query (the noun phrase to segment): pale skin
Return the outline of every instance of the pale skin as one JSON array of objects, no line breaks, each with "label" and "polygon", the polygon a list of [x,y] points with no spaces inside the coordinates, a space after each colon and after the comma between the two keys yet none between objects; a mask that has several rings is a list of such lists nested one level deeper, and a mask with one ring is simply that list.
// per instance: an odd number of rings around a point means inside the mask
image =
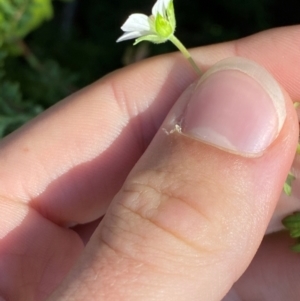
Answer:
[{"label": "pale skin", "polygon": [[[221,301],[233,285],[225,301],[282,300],[299,300],[299,255],[290,252],[289,247],[292,242],[285,233],[274,233],[263,238],[281,193],[283,183],[292,163],[298,138],[298,121],[292,103],[300,99],[300,57],[299,46],[300,26],[269,30],[237,41],[194,49],[190,52],[204,71],[221,59],[231,56],[242,56],[255,61],[265,67],[281,85],[286,99],[287,117],[280,133],[274,142],[254,164],[251,158],[238,158],[239,169],[224,173],[237,160],[234,156],[178,133],[168,135],[158,129],[181,93],[196,79],[195,73],[179,54],[169,54],[147,60],[112,73],[90,86],[64,100],[1,142],[0,147],[1,184],[0,189],[0,296],[5,300],[63,301],[142,300],[192,300]],[[183,192],[182,203],[171,200],[176,190],[182,192],[182,182],[189,189]],[[191,207],[185,195],[199,197],[199,206]],[[150,209],[156,211],[155,222],[144,212]],[[164,206],[155,207],[156,202],[163,194]],[[261,186],[262,178],[253,177],[253,173],[269,179]],[[191,208],[195,209],[196,219],[191,216]],[[105,218],[98,228],[99,219],[105,214]],[[75,222],[83,225],[68,229]],[[256,206],[262,198],[263,206]],[[158,130],[156,138],[148,145]]]}]

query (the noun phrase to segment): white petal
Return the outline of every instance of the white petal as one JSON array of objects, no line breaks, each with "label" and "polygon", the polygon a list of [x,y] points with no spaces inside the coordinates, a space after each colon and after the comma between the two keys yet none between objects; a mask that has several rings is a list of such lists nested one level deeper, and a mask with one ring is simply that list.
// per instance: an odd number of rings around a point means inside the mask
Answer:
[{"label": "white petal", "polygon": [[168,8],[170,2],[174,0],[164,0],[164,4],[166,9]]},{"label": "white petal", "polygon": [[160,7],[161,0],[157,0],[157,1],[152,8],[152,14],[155,18],[157,15],[160,11],[159,9]]},{"label": "white petal", "polygon": [[120,42],[123,41],[137,38],[143,35],[138,31],[131,31],[133,32],[128,32],[124,33],[121,37],[118,38],[116,42]]},{"label": "white petal", "polygon": [[160,15],[165,16],[165,12],[169,4],[172,0],[157,0],[157,1],[154,5],[152,9],[152,13],[155,17],[159,12]]},{"label": "white petal", "polygon": [[150,25],[148,20],[148,16],[147,16],[143,14],[136,14],[138,13],[130,15],[121,28],[122,30],[126,32],[135,31],[150,31]]}]

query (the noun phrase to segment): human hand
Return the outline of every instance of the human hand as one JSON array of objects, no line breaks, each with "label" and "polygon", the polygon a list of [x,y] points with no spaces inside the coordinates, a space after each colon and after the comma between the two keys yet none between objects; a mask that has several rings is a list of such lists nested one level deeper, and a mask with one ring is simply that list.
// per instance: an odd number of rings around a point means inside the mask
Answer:
[{"label": "human hand", "polygon": [[[1,267],[0,296],[5,300],[46,300],[50,301],[83,300],[197,300],[214,301],[261,300],[298,300],[300,295],[298,281],[299,257],[289,251],[290,239],[283,233],[270,234],[261,242],[272,215],[294,156],[298,135],[298,121],[292,102],[300,99],[298,38],[300,27],[290,27],[268,31],[237,41],[194,49],[193,56],[205,70],[226,57],[239,56],[248,58],[267,68],[282,87],[282,91],[273,96],[284,111],[276,111],[268,95],[248,73],[254,72],[262,85],[272,82],[267,75],[260,73],[261,67],[232,59],[230,66],[211,75],[206,81],[183,92],[196,78],[179,54],[153,58],[110,74],[96,83],[64,100],[1,142],[0,153],[1,175],[1,242],[0,249]],[[230,137],[232,144],[209,131],[199,131],[203,126],[194,112],[200,113],[209,127],[217,126],[217,132],[234,127],[240,136]],[[216,111],[223,115],[225,107],[232,118],[215,118]],[[84,249],[84,244],[104,214],[105,216]],[[246,96],[247,109],[239,103]],[[194,101],[187,111],[185,104]],[[222,148],[214,147],[211,143],[221,144]],[[280,90],[276,83],[271,84],[274,89]],[[228,150],[233,144],[236,148],[234,152]],[[203,139],[211,139],[210,143],[203,143]],[[231,70],[240,67],[242,72]],[[180,123],[185,110],[185,120]]]}]

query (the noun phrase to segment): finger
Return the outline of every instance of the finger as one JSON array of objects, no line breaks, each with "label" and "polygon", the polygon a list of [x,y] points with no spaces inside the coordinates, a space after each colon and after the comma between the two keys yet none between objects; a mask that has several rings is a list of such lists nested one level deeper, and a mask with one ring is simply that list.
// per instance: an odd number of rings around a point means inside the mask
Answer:
[{"label": "finger", "polygon": [[[259,250],[245,273],[237,282],[229,294],[225,297],[223,301],[228,301],[267,300],[279,301],[284,300],[296,301],[299,300],[300,293],[299,280],[300,280],[299,273],[300,264],[299,259],[299,254],[294,253],[289,249],[293,242],[291,240],[285,232],[271,234],[265,237]],[[234,295],[236,299],[232,299],[230,296]]]},{"label": "finger", "polygon": [[261,241],[281,191],[288,170],[292,161],[297,140],[297,117],[291,101],[272,77],[261,67],[244,59],[235,58],[220,62],[206,73],[197,84],[186,90],[174,106],[149,147],[130,174],[89,243],[79,263],[59,289],[48,299],[57,301],[90,299],[99,300],[199,300],[216,301],[221,299],[249,265]]},{"label": "finger", "polygon": [[[151,59],[116,72],[63,101],[3,141],[0,148],[1,180],[2,184],[0,195],[29,204],[47,218],[59,224],[85,223],[102,216],[111,200],[122,184],[124,180],[153,137],[167,113],[180,94],[196,76],[179,54],[169,55]],[[276,29],[237,41],[196,49],[192,52],[198,62],[206,68],[222,58],[238,55],[250,58],[267,67],[287,90],[294,99],[300,98],[300,75],[297,68],[300,57],[298,49],[299,26]]]},{"label": "finger", "polygon": [[0,218],[1,222],[0,235],[1,240],[0,249],[0,300],[32,300],[41,301],[45,299],[59,284],[77,260],[83,249],[83,244],[77,234],[70,230],[60,227],[46,219],[34,210],[23,204],[5,199],[1,196],[0,199]]},{"label": "finger", "polygon": [[269,225],[266,233],[271,233],[282,230],[284,228],[282,222],[283,219],[292,213],[300,211],[300,159],[297,153],[294,160],[291,171],[295,178],[291,184],[292,192],[291,190],[291,195],[287,195],[287,194],[283,192],[277,204],[276,208]]}]

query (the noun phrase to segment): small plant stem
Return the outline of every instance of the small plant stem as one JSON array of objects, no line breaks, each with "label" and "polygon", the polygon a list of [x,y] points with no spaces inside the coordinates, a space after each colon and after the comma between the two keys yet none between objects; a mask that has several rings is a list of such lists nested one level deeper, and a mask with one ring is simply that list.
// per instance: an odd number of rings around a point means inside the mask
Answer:
[{"label": "small plant stem", "polygon": [[189,52],[181,42],[173,35],[168,39],[181,51],[181,52],[183,55],[189,62],[197,74],[200,76],[203,74],[202,72],[197,65],[193,59],[190,53]]},{"label": "small plant stem", "polygon": [[32,52],[25,42],[23,40],[19,40],[17,43],[20,48],[22,52],[23,57],[24,57],[30,66],[30,67],[39,72],[42,72],[43,68],[42,65],[38,59]]}]

